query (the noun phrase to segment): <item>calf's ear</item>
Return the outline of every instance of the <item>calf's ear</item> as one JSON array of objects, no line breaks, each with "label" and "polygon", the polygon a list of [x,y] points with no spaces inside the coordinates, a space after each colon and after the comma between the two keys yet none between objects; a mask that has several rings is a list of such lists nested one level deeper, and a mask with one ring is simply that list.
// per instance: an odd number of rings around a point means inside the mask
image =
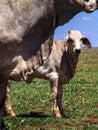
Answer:
[{"label": "calf's ear", "polygon": [[84,45],[88,47],[89,48],[91,48],[91,44],[89,40],[87,40],[89,39],[83,36],[81,39]]},{"label": "calf's ear", "polygon": [[68,39],[68,35],[64,38],[64,42],[63,42],[66,53],[68,49],[68,44],[67,43]]}]

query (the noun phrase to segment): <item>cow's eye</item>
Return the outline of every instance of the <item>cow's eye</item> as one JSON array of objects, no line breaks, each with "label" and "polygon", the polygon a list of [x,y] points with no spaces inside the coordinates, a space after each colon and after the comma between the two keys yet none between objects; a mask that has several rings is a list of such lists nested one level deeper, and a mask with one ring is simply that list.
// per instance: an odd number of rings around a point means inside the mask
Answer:
[{"label": "cow's eye", "polygon": [[74,43],[74,40],[70,39],[68,39],[69,44],[70,43]]},{"label": "cow's eye", "polygon": [[89,2],[89,0],[85,0],[83,1]]}]

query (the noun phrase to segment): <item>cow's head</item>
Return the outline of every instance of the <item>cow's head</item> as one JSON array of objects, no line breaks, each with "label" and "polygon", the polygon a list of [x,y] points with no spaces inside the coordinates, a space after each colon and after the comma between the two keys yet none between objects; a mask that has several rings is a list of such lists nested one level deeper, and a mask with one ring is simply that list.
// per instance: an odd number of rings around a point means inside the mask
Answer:
[{"label": "cow's head", "polygon": [[92,12],[97,9],[98,9],[98,0],[59,0],[59,5],[55,8],[57,9],[56,14],[57,14],[56,21],[57,26],[62,25],[66,23],[71,19],[77,14],[83,11],[87,12],[88,13]]},{"label": "cow's head", "polygon": [[87,12],[91,12],[98,8],[98,0],[77,0],[78,3],[82,5],[82,6],[85,10]]},{"label": "cow's head", "polygon": [[81,51],[81,44],[83,44],[89,48],[91,48],[91,44],[90,41],[77,30],[71,30],[73,31],[69,31],[67,37],[65,39],[65,47],[66,51],[69,51],[73,53],[73,52],[79,54]]}]

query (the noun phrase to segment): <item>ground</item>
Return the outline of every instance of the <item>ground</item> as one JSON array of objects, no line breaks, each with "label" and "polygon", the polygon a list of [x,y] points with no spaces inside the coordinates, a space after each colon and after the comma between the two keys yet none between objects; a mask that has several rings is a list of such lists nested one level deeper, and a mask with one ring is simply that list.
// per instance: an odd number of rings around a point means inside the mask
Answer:
[{"label": "ground", "polygon": [[9,130],[78,130],[98,130],[98,48],[93,48],[91,49],[83,49],[83,50],[80,56],[78,65],[76,70],[76,74],[73,79],[72,79],[68,85],[64,85],[63,90],[63,98],[62,102],[64,110],[66,117],[60,120],[55,118],[52,112],[53,104],[52,100],[50,87],[48,82],[44,80],[36,79],[34,80],[32,84],[28,85],[23,82],[20,83],[12,82],[11,89],[11,102],[14,110],[17,116],[16,118],[12,118],[8,116],[4,118],[5,124],[8,129]]}]

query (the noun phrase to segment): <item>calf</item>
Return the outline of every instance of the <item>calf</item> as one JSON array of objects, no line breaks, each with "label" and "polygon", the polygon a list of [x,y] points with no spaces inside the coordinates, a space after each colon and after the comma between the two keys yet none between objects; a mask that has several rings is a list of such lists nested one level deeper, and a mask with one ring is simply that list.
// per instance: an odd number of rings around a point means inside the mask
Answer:
[{"label": "calf", "polygon": [[[33,76],[33,78],[42,78],[48,80],[50,83],[51,88],[52,92],[52,95],[54,103],[54,114],[55,114],[57,118],[62,118],[60,117],[64,116],[63,110],[61,102],[62,98],[62,86],[63,84],[67,84],[73,76],[74,76],[76,67],[78,62],[78,58],[81,51],[81,43],[82,43],[88,47],[89,47],[90,49],[91,45],[88,39],[84,36],[78,31],[77,30],[73,30],[73,31],[68,32],[68,34],[64,41],[62,41],[58,40],[53,42],[52,51],[48,59],[44,61],[43,65],[37,68],[34,73]],[[9,87],[8,87],[6,95],[6,99],[5,104],[6,108],[6,112],[12,116],[16,116],[15,115],[12,109],[10,102]]]}]

